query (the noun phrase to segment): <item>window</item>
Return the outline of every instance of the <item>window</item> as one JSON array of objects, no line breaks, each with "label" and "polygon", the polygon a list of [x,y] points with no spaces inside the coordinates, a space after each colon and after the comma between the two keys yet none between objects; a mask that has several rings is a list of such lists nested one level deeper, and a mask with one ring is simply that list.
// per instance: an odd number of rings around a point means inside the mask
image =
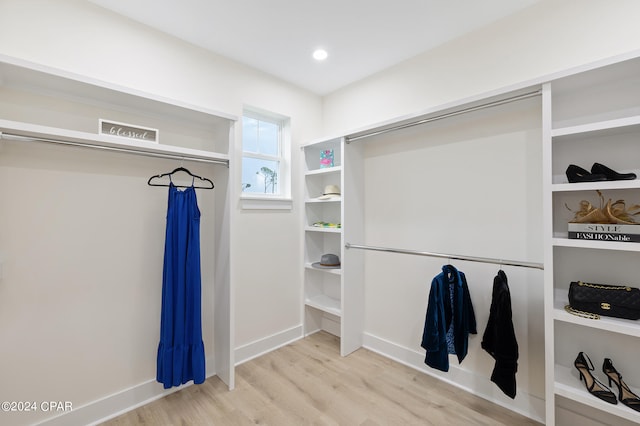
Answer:
[{"label": "window", "polygon": [[[258,208],[290,208],[290,175],[288,129],[288,120],[283,117],[253,110],[245,110],[242,119],[242,170],[241,191],[243,200],[269,200],[273,201],[282,200],[289,201],[288,206],[275,207],[278,203],[267,206],[262,202]],[[243,207],[250,208],[249,203],[243,203]]]}]

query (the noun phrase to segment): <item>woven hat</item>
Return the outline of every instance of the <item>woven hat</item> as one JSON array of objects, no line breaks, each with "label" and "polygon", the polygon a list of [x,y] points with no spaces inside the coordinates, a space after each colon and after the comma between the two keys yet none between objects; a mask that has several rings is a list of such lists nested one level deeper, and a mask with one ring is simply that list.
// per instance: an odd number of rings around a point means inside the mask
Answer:
[{"label": "woven hat", "polygon": [[324,189],[323,194],[323,195],[317,198],[320,200],[327,200],[331,199],[340,198],[341,196],[340,188],[336,185],[326,185]]},{"label": "woven hat", "polygon": [[323,254],[319,262],[312,263],[312,267],[320,269],[339,269],[341,266],[340,260],[338,256],[334,254]]}]

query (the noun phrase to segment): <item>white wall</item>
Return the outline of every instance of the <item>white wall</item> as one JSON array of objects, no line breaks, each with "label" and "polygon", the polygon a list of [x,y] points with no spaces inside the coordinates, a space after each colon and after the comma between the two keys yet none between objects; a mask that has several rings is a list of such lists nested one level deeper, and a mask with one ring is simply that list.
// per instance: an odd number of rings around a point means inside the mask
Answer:
[{"label": "white wall", "polygon": [[[526,101],[483,113],[448,120],[355,143],[367,144],[365,158],[366,203],[364,244],[542,262],[540,112],[539,101]],[[412,116],[442,105],[535,80],[555,72],[640,49],[639,2],[632,0],[546,0],[491,26],[455,40],[324,97],[324,129],[327,134],[341,134],[405,116]],[[365,345],[537,419],[544,419],[544,332],[542,320],[542,275],[539,271],[505,267],[511,286],[516,331],[520,346],[520,365],[517,377],[518,396],[514,402],[507,398],[488,381],[492,364],[490,358],[479,346],[481,335],[471,339],[469,358],[445,375],[423,366],[424,351],[419,347],[430,280],[446,261],[380,253],[366,253],[366,300]],[[454,265],[467,272],[481,334],[487,322],[491,284],[498,266],[453,261]]]},{"label": "white wall", "polygon": [[[16,378],[0,386],[0,399],[50,399],[74,401],[74,408],[155,379],[155,354],[158,337],[165,200],[164,193],[146,190],[146,179],[152,173],[172,168],[175,162],[78,153],[74,149],[58,150],[47,161],[31,162],[29,158],[47,156],[47,148],[33,147],[26,152],[6,143],[1,170],[2,217],[10,219],[0,231],[1,251],[16,253],[20,246],[20,273],[14,279],[0,281],[0,339],[5,347],[15,348],[10,362],[2,362],[0,376]],[[245,104],[291,117],[293,176],[298,174],[299,154],[297,145],[320,136],[321,100],[314,95],[259,72],[134,23],[82,0],[1,0],[0,5],[0,54],[239,116]],[[300,233],[300,213],[297,208],[284,212],[242,211],[234,204],[231,274],[235,287],[235,344],[236,348],[301,325],[301,267]],[[101,238],[117,229],[89,262],[55,262],[66,253],[78,253],[78,244],[92,244],[88,235],[65,238],[62,230],[71,227],[72,211],[82,214],[83,227],[98,227]],[[57,219],[27,230],[29,238],[37,240],[38,231],[47,232],[48,249],[38,250],[20,239],[19,230],[36,218],[47,217],[43,207],[48,205]],[[98,199],[116,201],[121,190],[123,206],[114,205],[96,213]],[[25,182],[24,202],[17,199],[16,181]],[[121,212],[132,199],[136,202],[127,215],[112,218],[111,213]],[[204,193],[202,202],[203,218],[212,208]],[[39,413],[35,416],[12,419],[24,423],[52,413]],[[239,151],[239,125],[236,129],[236,155]],[[86,191],[84,207],[77,191]],[[64,241],[63,247],[50,246],[53,241]],[[294,178],[292,192],[298,194],[298,183]],[[205,316],[210,314],[208,301],[204,300]],[[103,277],[105,270],[117,283]],[[204,299],[212,295],[203,290]]]},{"label": "white wall", "polygon": [[[71,402],[76,410],[85,404],[149,381],[155,377],[155,360],[158,344],[166,202],[166,188],[146,187],[148,177],[172,166],[168,160],[149,160],[145,158],[53,146],[33,148],[18,142],[4,142],[0,154],[0,191],[3,201],[0,211],[0,250],[2,254],[3,276],[0,282],[0,333],[3,341],[0,396],[3,400],[38,401],[58,400]],[[208,360],[213,355],[213,287],[206,284],[203,288],[203,337]],[[212,234],[214,225],[213,192],[198,192],[199,205],[202,212],[201,231],[203,235]],[[29,424],[36,419],[58,414],[39,411],[28,413],[0,413],[2,424]],[[213,258],[212,239],[203,239],[200,246],[203,259]],[[212,284],[213,264],[205,261],[202,268],[202,282]],[[190,167],[196,173],[207,173],[206,167]]]},{"label": "white wall", "polygon": [[[356,143],[365,144],[365,241],[358,244],[542,263],[541,168],[540,98],[526,100],[380,136]],[[431,281],[448,260],[368,251],[365,258],[365,343],[372,349],[387,353],[408,364],[532,417],[543,418],[544,375],[539,373],[544,366],[543,279],[542,271],[502,266],[509,279],[514,314],[514,324],[520,349],[517,399],[513,402],[489,381],[494,361],[480,346],[489,315],[493,279],[500,265],[451,260],[452,264],[466,274],[475,311],[478,335],[470,338],[468,355],[461,365],[451,357],[450,373],[442,373],[424,366],[425,351],[420,347]]]},{"label": "white wall", "polygon": [[633,0],[545,0],[492,25],[450,42],[333,93],[324,98],[324,124],[326,134],[339,134],[404,115],[411,115],[436,106],[516,84],[559,71],[640,48],[640,28],[637,24],[637,18],[640,14],[640,2]]}]

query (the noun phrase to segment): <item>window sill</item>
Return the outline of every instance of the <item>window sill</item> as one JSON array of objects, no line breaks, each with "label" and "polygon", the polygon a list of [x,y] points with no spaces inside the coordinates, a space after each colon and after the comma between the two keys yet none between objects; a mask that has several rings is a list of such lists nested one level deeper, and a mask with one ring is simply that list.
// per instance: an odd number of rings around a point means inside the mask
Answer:
[{"label": "window sill", "polygon": [[292,206],[293,202],[291,198],[281,197],[248,196],[244,195],[240,197],[240,203],[241,209],[252,210],[292,210]]}]

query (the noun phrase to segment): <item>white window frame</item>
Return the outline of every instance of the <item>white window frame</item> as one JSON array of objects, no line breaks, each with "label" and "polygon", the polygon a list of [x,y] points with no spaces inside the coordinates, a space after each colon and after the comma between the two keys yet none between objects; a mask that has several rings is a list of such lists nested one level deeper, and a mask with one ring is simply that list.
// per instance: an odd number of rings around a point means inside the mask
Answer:
[{"label": "white window frame", "polygon": [[290,129],[290,118],[275,113],[252,107],[245,106],[243,110],[242,119],[246,117],[278,124],[280,129],[279,134],[279,156],[274,156],[244,151],[244,145],[241,150],[240,168],[242,169],[242,160],[246,157],[278,161],[280,166],[278,176],[278,182],[279,194],[243,192],[241,189],[242,183],[242,170],[240,170],[239,176],[240,198],[242,209],[265,209],[269,210],[278,209],[292,209],[291,186],[291,152]]}]

